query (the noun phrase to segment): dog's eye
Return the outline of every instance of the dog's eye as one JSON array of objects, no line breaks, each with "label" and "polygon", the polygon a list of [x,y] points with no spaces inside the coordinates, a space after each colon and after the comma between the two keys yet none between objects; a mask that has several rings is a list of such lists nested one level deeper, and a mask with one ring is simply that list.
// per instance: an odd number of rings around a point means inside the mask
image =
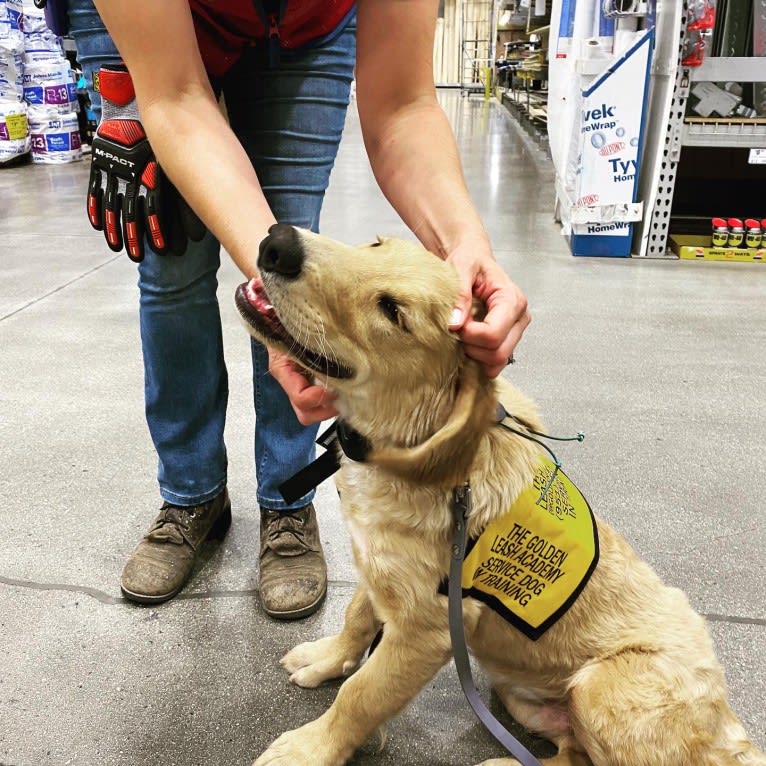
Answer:
[{"label": "dog's eye", "polygon": [[399,308],[395,300],[391,296],[383,294],[379,297],[378,302],[379,307],[389,320],[395,324],[400,324],[400,317]]}]

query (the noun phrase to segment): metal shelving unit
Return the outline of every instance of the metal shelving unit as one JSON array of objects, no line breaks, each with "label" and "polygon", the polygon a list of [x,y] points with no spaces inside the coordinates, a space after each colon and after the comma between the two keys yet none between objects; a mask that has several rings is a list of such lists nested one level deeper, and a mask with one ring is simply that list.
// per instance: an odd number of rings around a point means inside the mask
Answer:
[{"label": "metal shelving unit", "polygon": [[658,7],[656,44],[652,68],[652,87],[649,105],[649,117],[646,129],[644,151],[639,184],[639,198],[644,204],[644,218],[636,224],[634,235],[634,255],[645,257],[662,257],[666,255],[673,194],[681,148],[681,133],[689,91],[689,75],[680,65],[684,41],[687,15],[687,0],[681,2],[661,3]]},{"label": "metal shelving unit", "polygon": [[729,120],[725,118],[687,118],[684,122],[682,130],[681,141],[682,146],[713,147],[766,148],[766,119]]},{"label": "metal shelving unit", "polygon": [[685,68],[681,64],[688,8],[687,0],[677,3],[661,3],[658,7],[657,38],[652,75],[652,90],[638,198],[644,202],[644,219],[637,224],[634,239],[634,255],[641,257],[666,257],[672,205],[679,162],[684,147],[766,148],[766,119],[730,119],[686,117],[687,103],[693,82],[766,82],[766,58],[707,58],[699,68]]},{"label": "metal shelving unit", "polygon": [[496,46],[498,7],[498,0],[463,0],[458,3],[460,17],[461,39],[460,43],[461,61],[460,85],[463,92],[474,90],[484,90],[486,73],[493,70],[496,54]]},{"label": "metal shelving unit", "polygon": [[[687,117],[684,122],[682,137],[682,146],[766,148],[766,118],[747,119],[709,118]],[[722,58],[710,57],[705,59],[701,67],[689,70],[689,78],[691,82],[766,82],[766,57]]]},{"label": "metal shelving unit", "polygon": [[691,82],[733,81],[746,82],[766,82],[766,57],[733,57],[729,58],[717,57],[707,57],[703,62],[702,66],[689,70]]}]

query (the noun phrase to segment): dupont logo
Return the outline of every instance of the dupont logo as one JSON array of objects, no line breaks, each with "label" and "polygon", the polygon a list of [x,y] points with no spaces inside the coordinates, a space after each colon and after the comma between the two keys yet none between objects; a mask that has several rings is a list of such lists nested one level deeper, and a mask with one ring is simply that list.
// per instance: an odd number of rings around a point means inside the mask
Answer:
[{"label": "dupont logo", "polygon": [[622,151],[626,148],[626,144],[623,142],[615,142],[604,145],[599,151],[599,154],[604,157],[613,155],[618,153]]}]

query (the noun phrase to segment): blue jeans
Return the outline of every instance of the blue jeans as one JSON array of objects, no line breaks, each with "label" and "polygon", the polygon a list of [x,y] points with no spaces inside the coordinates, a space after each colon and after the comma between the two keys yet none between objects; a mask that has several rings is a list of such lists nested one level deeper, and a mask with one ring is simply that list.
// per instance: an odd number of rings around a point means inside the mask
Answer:
[{"label": "blue jeans", "polygon": [[102,65],[121,63],[121,58],[111,38],[106,31],[92,0],[67,0],[67,10],[70,34],[74,38],[77,50],[77,56],[87,83],[91,107],[98,121],[101,117],[101,95],[93,90],[93,74],[99,70]]},{"label": "blue jeans", "polygon": [[[159,257],[149,251],[139,267],[140,322],[145,374],[146,419],[159,459],[158,476],[162,498],[172,503],[191,506],[212,499],[226,483],[227,461],[224,432],[229,380],[224,362],[220,314],[216,293],[220,246],[209,232],[200,243],[191,243],[183,257]],[[267,46],[252,48],[218,85],[224,93],[230,124],[251,160],[276,220],[318,231],[321,207],[343,130],[355,60],[355,23],[352,19],[339,35],[317,47],[295,54],[283,54],[277,68],[269,68]],[[253,383],[256,424],[254,445],[258,504],[276,510],[299,508],[312,500],[313,491],[289,506],[277,491],[279,484],[314,458],[317,426],[304,427],[299,424],[285,393],[268,372],[268,355],[262,344],[252,340]]]}]

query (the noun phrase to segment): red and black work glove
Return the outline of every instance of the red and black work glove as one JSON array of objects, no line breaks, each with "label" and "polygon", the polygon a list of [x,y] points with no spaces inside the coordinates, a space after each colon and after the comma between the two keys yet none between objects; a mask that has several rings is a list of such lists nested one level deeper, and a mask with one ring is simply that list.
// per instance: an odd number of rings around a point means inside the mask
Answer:
[{"label": "red and black work glove", "polygon": [[87,202],[88,217],[93,228],[104,231],[107,243],[113,251],[121,251],[124,245],[129,257],[136,262],[143,260],[145,235],[152,250],[161,255],[169,253],[180,255],[185,252],[189,240],[198,241],[205,235],[204,226],[159,167],[140,121],[131,77],[124,65],[111,65],[100,68],[96,85],[102,96],[102,118],[92,143],[92,159]]}]

